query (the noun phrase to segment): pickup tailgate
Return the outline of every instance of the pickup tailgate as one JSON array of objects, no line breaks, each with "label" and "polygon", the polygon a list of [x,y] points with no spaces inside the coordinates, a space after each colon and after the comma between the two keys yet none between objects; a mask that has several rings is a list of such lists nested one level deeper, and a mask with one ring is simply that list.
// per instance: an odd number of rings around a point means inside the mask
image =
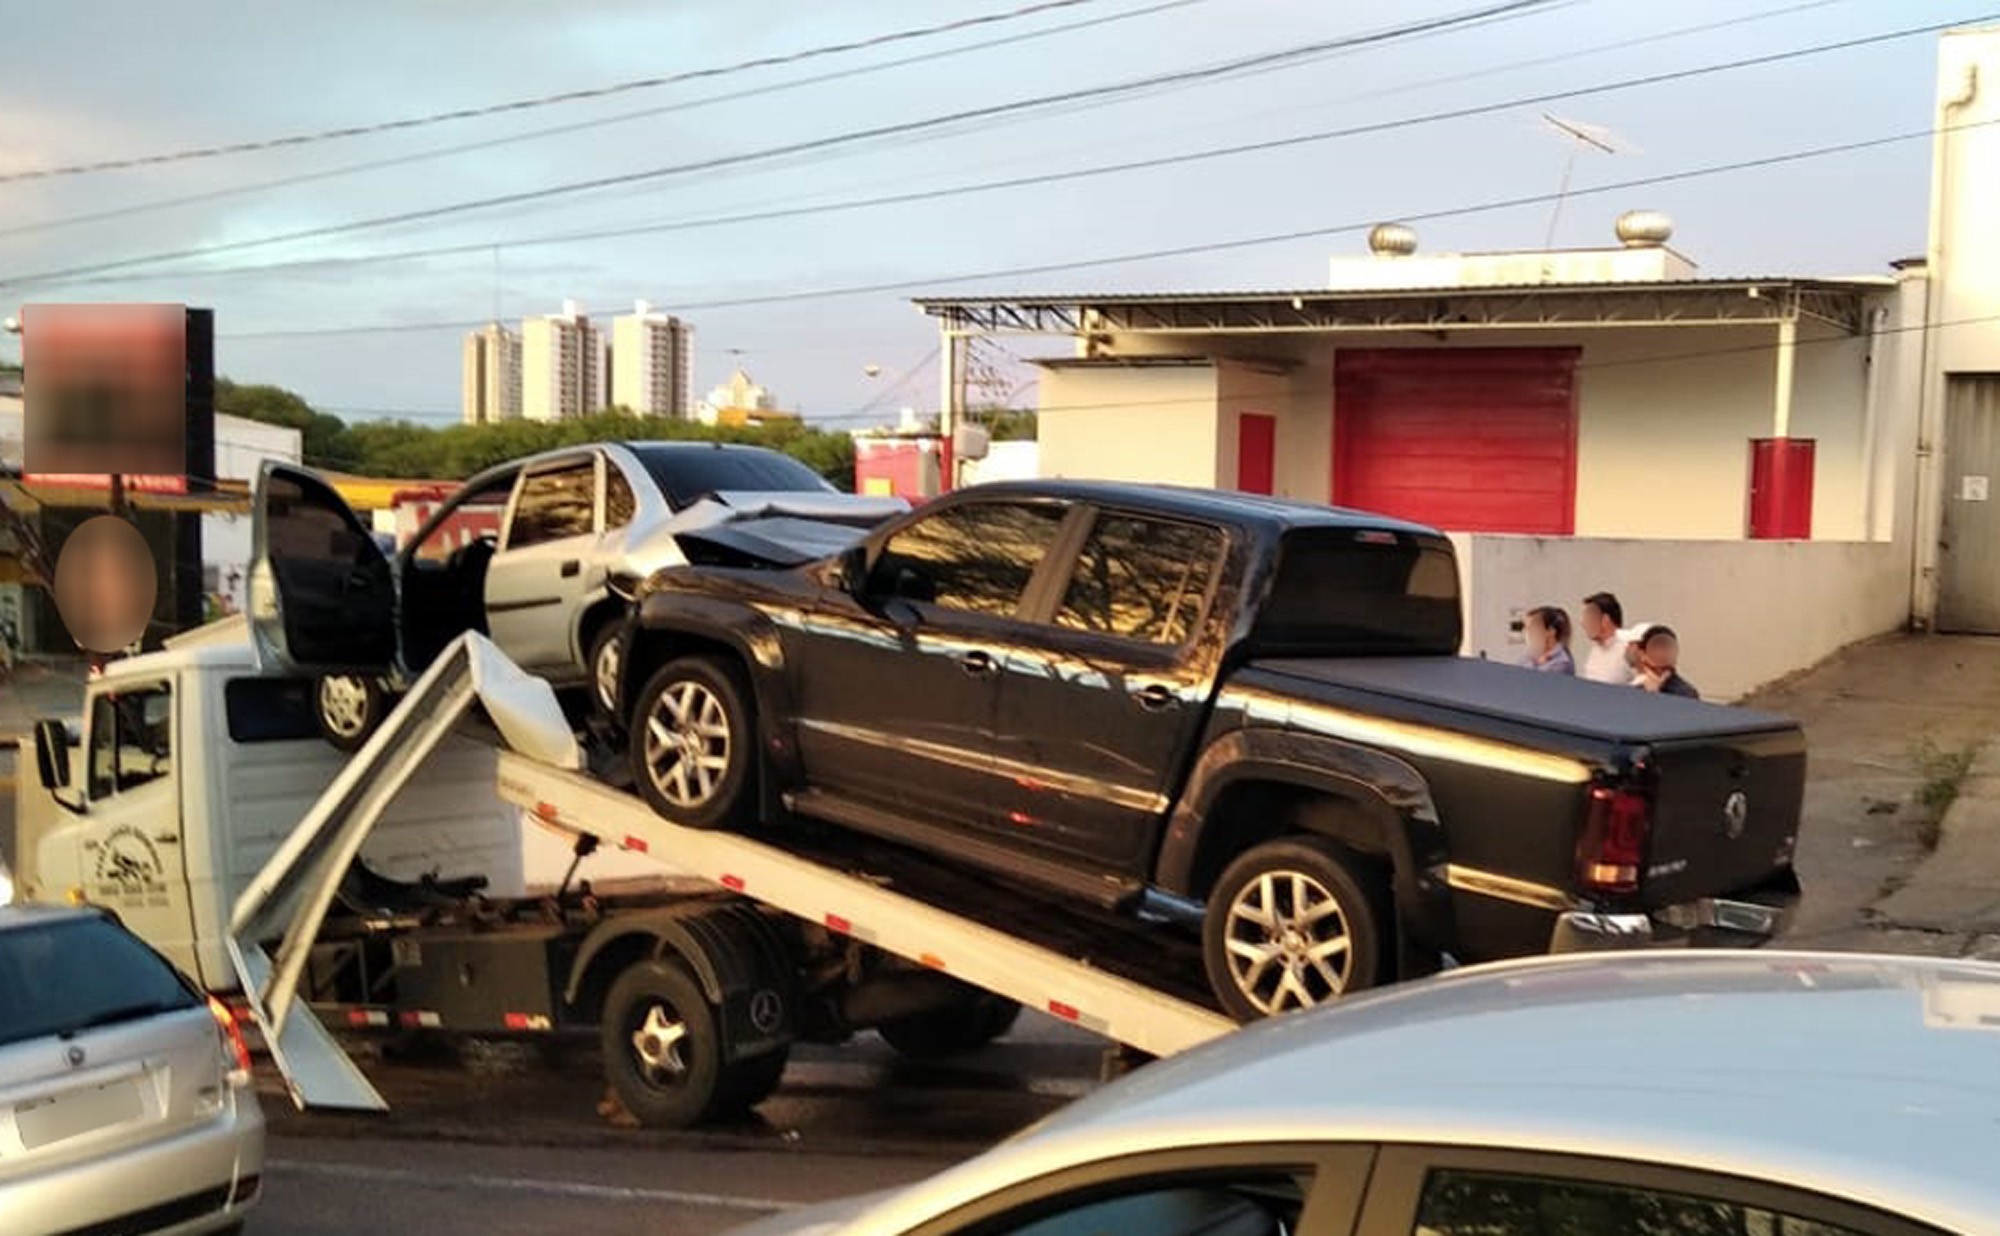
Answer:
[{"label": "pickup tailgate", "polygon": [[1640,884],[1645,906],[1656,908],[1750,889],[1790,864],[1803,800],[1806,764],[1803,735],[1796,729],[1653,745],[1653,828]]}]

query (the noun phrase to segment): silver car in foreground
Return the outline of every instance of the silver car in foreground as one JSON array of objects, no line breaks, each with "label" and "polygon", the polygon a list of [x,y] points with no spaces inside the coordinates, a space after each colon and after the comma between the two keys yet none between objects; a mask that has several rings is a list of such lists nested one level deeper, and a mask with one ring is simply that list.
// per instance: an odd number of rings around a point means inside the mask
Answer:
[{"label": "silver car in foreground", "polygon": [[2000,1233],[2000,965],[1865,955],[1702,952],[1584,955],[1481,967],[1257,1025],[1140,1071],[975,1160],[901,1192],[773,1216],[742,1236],[788,1233],[1231,1236],[1883,1236]]},{"label": "silver car in foreground", "polygon": [[98,910],[0,905],[0,1232],[13,1236],[108,1232],[175,1236],[239,1230],[259,1191],[264,1141],[263,1119],[252,1084],[250,1055],[226,1008],[188,983],[168,963],[110,917]]}]

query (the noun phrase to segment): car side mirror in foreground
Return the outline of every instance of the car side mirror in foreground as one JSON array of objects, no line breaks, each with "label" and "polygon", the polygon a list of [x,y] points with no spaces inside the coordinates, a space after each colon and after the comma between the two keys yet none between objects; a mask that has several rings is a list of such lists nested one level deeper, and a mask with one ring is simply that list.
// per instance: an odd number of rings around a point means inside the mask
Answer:
[{"label": "car side mirror in foreground", "polygon": [[67,788],[71,780],[69,739],[65,723],[55,719],[44,719],[35,723],[34,732],[37,767],[42,786],[50,791]]}]

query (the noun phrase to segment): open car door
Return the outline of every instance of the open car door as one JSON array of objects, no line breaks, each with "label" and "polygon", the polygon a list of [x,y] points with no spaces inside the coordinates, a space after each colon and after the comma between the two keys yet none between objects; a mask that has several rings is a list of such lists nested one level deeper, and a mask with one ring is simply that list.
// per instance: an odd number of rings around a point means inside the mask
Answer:
[{"label": "open car door", "polygon": [[260,472],[253,504],[252,555],[248,584],[250,620],[261,656],[287,668],[318,673],[383,674],[391,669],[396,653],[394,572],[370,530],[325,480],[302,468],[267,461]]}]

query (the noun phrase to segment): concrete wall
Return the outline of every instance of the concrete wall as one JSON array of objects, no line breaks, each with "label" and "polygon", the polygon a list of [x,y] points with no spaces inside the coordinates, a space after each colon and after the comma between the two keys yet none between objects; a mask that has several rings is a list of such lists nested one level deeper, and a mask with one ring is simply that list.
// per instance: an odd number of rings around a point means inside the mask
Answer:
[{"label": "concrete wall", "polygon": [[1038,438],[1041,476],[1053,478],[1141,481],[1208,487],[1218,484],[1217,372],[1212,366],[1048,368],[1039,382]]},{"label": "concrete wall", "polygon": [[[1660,622],[1674,627],[1682,640],[1682,669],[1709,699],[1728,700],[1813,664],[1855,641],[1900,628],[1907,620],[1908,545],[1887,543],[1673,541],[1456,535],[1467,619],[1466,653],[1513,661],[1525,650],[1508,628],[1522,610],[1541,604],[1559,605],[1577,617],[1582,596],[1604,589],[1620,596],[1629,622]],[[1581,658],[1585,643],[1579,634],[1572,650]]]}]

